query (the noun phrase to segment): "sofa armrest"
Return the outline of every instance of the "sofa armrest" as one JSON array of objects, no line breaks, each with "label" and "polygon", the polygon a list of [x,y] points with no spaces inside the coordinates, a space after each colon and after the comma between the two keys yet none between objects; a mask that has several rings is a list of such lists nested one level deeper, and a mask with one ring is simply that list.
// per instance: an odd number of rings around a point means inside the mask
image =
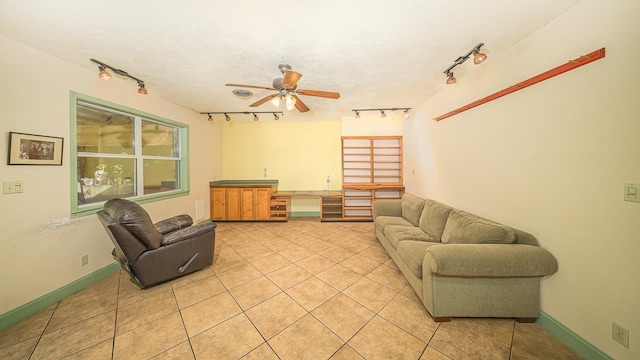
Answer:
[{"label": "sofa armrest", "polygon": [[537,277],[554,274],[559,267],[554,256],[546,250],[536,246],[513,244],[439,244],[430,247],[426,252],[423,261],[423,271],[429,271],[434,275],[439,276],[490,277]]},{"label": "sofa armrest", "polygon": [[181,229],[173,232],[164,236],[162,243],[163,246],[172,244],[190,239],[201,235],[210,232],[214,233],[217,226],[214,222],[209,221],[202,224]]},{"label": "sofa armrest", "polygon": [[164,235],[177,230],[187,227],[191,226],[193,223],[193,219],[188,215],[184,214],[182,215],[178,215],[161,221],[154,224],[154,226],[160,233]]},{"label": "sofa armrest", "polygon": [[391,216],[402,217],[402,199],[382,199],[373,201],[372,205],[373,209],[373,217],[382,216]]}]

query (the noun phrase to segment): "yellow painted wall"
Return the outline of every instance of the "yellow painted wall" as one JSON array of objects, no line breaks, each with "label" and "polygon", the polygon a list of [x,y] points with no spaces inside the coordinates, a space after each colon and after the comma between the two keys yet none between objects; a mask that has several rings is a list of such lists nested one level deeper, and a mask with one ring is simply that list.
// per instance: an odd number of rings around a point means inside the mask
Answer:
[{"label": "yellow painted wall", "polygon": [[[334,178],[329,185],[330,190],[341,190],[341,121],[305,122],[291,122],[268,120],[262,120],[258,122],[231,122],[223,124],[223,179],[279,179],[279,190],[323,190],[327,185],[327,176],[333,174]],[[295,199],[290,210],[297,212],[319,212],[319,200]]]},{"label": "yellow painted wall", "polygon": [[[598,348],[616,359],[640,359],[640,203],[623,202],[623,183],[640,181],[640,42],[639,2],[635,0],[614,1],[585,0],[501,54],[489,53],[488,61],[476,67],[470,61],[462,65],[474,69],[451,86],[442,84],[440,93],[418,106],[412,119],[405,122],[404,138],[405,164],[405,183],[407,190],[530,232],[556,257],[559,263],[559,273],[542,280],[542,310]],[[606,47],[607,57],[439,122],[433,118],[598,49]],[[629,330],[631,348],[625,348],[611,339],[613,321]],[[490,51],[492,39],[481,39]]]},{"label": "yellow painted wall", "polygon": [[[75,66],[0,36],[0,71],[3,75],[0,96],[2,103],[0,107],[0,159],[7,159],[7,133],[11,131],[64,137],[63,166],[9,166],[0,161],[0,180],[23,180],[24,192],[19,194],[0,194],[0,315],[64,286],[113,263],[111,242],[96,215],[70,218],[70,160],[68,147],[70,143],[70,91],[74,91],[190,125],[190,195],[143,205],[155,221],[180,213],[186,213],[195,218],[196,201],[203,200],[205,218],[209,216],[209,181],[222,175],[221,139],[222,131],[208,123],[202,115],[171,103],[154,95],[153,84],[147,84],[149,95],[138,95],[136,83],[117,78],[107,81],[98,80],[96,68],[91,71]],[[89,255],[89,265],[81,266],[82,255]]]}]

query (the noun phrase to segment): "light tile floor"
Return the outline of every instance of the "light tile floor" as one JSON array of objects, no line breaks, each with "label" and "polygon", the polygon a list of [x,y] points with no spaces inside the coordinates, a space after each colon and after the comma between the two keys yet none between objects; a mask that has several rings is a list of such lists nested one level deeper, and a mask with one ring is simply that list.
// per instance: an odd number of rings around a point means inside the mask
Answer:
[{"label": "light tile floor", "polygon": [[139,290],[124,272],[114,274],[5,330],[0,333],[0,359],[318,359],[580,359],[578,355],[537,324],[521,324],[509,319],[458,319],[445,323],[433,322],[416,295],[374,236],[372,223],[322,223],[317,219],[293,219],[286,223],[218,223],[215,260],[213,266],[180,279],[145,290]]}]

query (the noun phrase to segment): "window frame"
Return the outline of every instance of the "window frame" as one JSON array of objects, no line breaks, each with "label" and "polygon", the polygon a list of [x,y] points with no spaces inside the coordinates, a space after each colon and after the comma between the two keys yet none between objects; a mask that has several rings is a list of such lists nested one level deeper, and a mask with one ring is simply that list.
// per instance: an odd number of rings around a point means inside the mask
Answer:
[{"label": "window frame", "polygon": [[94,214],[103,207],[104,202],[100,202],[78,205],[78,186],[77,181],[78,177],[77,124],[77,110],[78,102],[82,102],[110,109],[116,112],[122,112],[147,120],[174,127],[180,128],[180,148],[179,152],[180,172],[180,189],[149,194],[139,194],[133,197],[128,197],[127,199],[137,203],[145,203],[152,202],[189,195],[190,191],[189,166],[189,126],[185,124],[122,105],[116,104],[108,101],[83,94],[77,92],[71,91],[70,98],[70,152],[70,193],[71,217],[76,217]]}]

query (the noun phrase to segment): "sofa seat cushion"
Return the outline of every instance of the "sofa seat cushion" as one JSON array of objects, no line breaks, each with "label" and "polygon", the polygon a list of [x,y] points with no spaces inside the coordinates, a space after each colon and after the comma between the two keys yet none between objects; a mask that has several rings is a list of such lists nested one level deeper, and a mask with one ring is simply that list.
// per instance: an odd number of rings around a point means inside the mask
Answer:
[{"label": "sofa seat cushion", "polygon": [[449,215],[452,208],[448,206],[428,198],[425,202],[423,210],[419,220],[419,226],[423,231],[439,240],[442,236]]},{"label": "sofa seat cushion", "polygon": [[439,243],[421,241],[403,240],[398,243],[397,246],[398,255],[410,269],[415,276],[421,279],[422,275],[423,259],[428,248]]},{"label": "sofa seat cushion", "polygon": [[422,213],[425,200],[409,193],[405,193],[402,198],[402,206],[401,204],[402,212],[402,217],[408,220],[413,226],[418,226],[420,218]]},{"label": "sofa seat cushion", "polygon": [[457,244],[480,244],[484,243],[501,244],[509,244],[514,242],[516,237],[513,229],[509,227],[465,212],[460,210],[455,209],[450,212],[441,240],[442,243]]},{"label": "sofa seat cushion", "polygon": [[384,230],[384,234],[387,238],[393,247],[397,249],[398,242],[405,240],[421,241],[432,242],[439,242],[439,240],[427,234],[418,227],[413,226],[395,225],[387,225]]},{"label": "sofa seat cushion", "polygon": [[414,226],[410,222],[402,217],[392,216],[377,216],[375,219],[375,225],[383,234],[385,228],[389,225]]}]

